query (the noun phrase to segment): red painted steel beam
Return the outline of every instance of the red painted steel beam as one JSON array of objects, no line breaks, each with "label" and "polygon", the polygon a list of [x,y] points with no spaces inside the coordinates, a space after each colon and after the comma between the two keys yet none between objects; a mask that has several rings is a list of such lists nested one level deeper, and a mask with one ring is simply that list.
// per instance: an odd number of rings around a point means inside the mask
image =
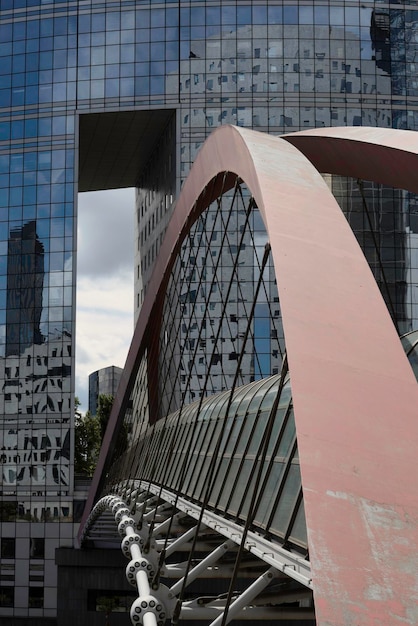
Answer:
[{"label": "red painted steel beam", "polygon": [[[202,148],[181,193],[157,262],[134,336],[117,402],[111,417],[91,494],[94,499],[125,392],[129,392],[136,362],[152,319],[152,309],[164,293],[166,279],[178,247],[193,221],[189,216],[205,209],[205,200],[195,203],[208,183],[222,171],[236,172],[247,183],[261,211],[269,235],[279,289],[292,386],[318,626],[418,624],[418,474],[415,467],[418,444],[418,387],[378,288],[346,220],[317,170],[297,149],[282,139],[234,127],[222,127],[213,133]],[[346,173],[360,154],[357,146],[339,173]],[[404,151],[404,166],[416,161],[416,156],[410,147]],[[403,130],[392,135],[395,146],[403,146]],[[381,160],[393,150],[393,146],[382,145]],[[401,186],[412,187],[417,183],[407,180]],[[379,130],[381,145],[386,131]]]},{"label": "red painted steel beam", "polygon": [[401,189],[407,189],[418,194],[418,134],[414,131],[361,127],[335,127],[308,130],[289,134],[282,137],[287,141],[299,149],[313,164],[322,173],[338,174],[377,182]]}]

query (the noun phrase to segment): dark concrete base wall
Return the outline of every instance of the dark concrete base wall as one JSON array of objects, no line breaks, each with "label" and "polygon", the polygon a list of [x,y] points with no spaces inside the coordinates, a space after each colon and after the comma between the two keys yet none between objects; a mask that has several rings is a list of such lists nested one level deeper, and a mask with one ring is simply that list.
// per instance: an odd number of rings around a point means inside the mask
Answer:
[{"label": "dark concrete base wall", "polygon": [[[78,550],[66,548],[58,548],[55,559],[58,567],[58,593],[57,626],[103,626],[105,622],[105,613],[92,608],[91,601],[89,606],[89,596],[97,592],[104,596],[117,592],[125,593],[135,592],[135,589],[128,584],[125,575],[125,571],[128,561],[119,550],[110,549]],[[112,612],[109,622],[112,626],[125,626],[130,623],[129,613],[124,612]]]},{"label": "dark concrete base wall", "polygon": [[0,626],[58,626],[57,620],[53,617],[54,618],[48,617],[0,617]]}]

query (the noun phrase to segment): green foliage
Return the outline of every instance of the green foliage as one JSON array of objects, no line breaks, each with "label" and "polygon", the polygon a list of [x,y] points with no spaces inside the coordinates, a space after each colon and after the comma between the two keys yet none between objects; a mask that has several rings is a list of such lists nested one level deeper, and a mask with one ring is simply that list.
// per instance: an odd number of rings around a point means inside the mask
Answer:
[{"label": "green foliage", "polygon": [[88,411],[84,417],[78,410],[80,403],[78,398],[75,398],[75,405],[76,409],[75,416],[75,473],[81,475],[92,477],[97,462],[101,444],[100,425],[97,417],[93,416]]},{"label": "green foliage", "polygon": [[[106,431],[106,430],[113,404],[114,398],[112,395],[100,394],[98,399],[97,418],[99,419],[101,434],[102,440]],[[124,422],[120,428],[116,442],[114,453],[112,459],[112,463],[127,447],[127,432],[125,424]]]},{"label": "green foliage", "polygon": [[100,596],[97,600],[97,606],[99,611],[103,611],[107,613],[109,613],[113,611],[118,605],[117,600],[112,596]]},{"label": "green foliage", "polygon": [[[106,430],[114,399],[113,395],[99,394],[97,413],[94,417],[89,411],[83,416],[78,410],[81,404],[76,396],[75,400],[75,473],[81,475],[92,477],[99,456],[101,444]],[[116,443],[115,451],[112,461],[127,448],[127,433],[126,426],[122,424]]]},{"label": "green foliage", "polygon": [[105,611],[105,626],[109,626],[110,622],[109,623],[109,618],[114,609],[117,608],[118,604],[115,598],[111,596],[102,596],[97,599],[97,607],[99,611]]},{"label": "green foliage", "polygon": [[113,404],[114,398],[112,395],[106,394],[100,394],[98,398],[97,416],[100,425],[100,429],[101,439],[103,439]]}]

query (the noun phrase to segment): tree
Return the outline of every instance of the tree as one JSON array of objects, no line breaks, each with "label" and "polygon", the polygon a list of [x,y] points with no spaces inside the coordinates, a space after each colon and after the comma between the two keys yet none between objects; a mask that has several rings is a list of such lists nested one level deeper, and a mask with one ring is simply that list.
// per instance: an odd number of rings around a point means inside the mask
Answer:
[{"label": "tree", "polygon": [[[97,414],[94,417],[88,410],[84,416],[79,412],[80,402],[76,396],[75,400],[75,473],[90,477],[93,475],[99,455],[102,442],[110,415],[114,399],[113,395],[100,394],[98,400]],[[116,442],[115,451],[113,455],[112,462],[122,452],[127,448],[127,430],[125,424],[122,424]]]},{"label": "tree", "polygon": [[[106,430],[113,404],[114,400],[114,396],[104,394],[100,394],[98,398],[97,418],[98,418],[100,425],[101,437],[102,441]],[[120,427],[118,435],[116,440],[116,444],[112,458],[112,463],[122,452],[126,451],[128,438],[127,435],[127,429],[124,421]]]},{"label": "tree", "polygon": [[99,421],[97,417],[91,415],[88,410],[84,417],[78,410],[80,403],[77,397],[75,400],[75,461],[75,473],[90,477],[92,476],[96,465],[100,449],[101,442],[100,427]]},{"label": "tree", "polygon": [[103,439],[112,408],[114,400],[114,396],[109,394],[99,394],[98,400],[97,413],[96,415],[98,419],[100,425],[100,429],[101,441]]},{"label": "tree", "polygon": [[97,599],[98,611],[105,611],[105,626],[109,626],[110,624],[109,619],[111,614],[115,608],[117,608],[118,604],[115,598],[111,596],[102,596]]}]

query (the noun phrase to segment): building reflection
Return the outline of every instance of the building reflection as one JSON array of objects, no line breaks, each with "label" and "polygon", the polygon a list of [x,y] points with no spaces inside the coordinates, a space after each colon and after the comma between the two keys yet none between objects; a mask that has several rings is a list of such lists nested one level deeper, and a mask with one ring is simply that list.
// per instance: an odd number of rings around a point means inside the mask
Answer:
[{"label": "building reflection", "polygon": [[44,247],[36,232],[36,221],[29,221],[22,226],[11,230],[8,245],[7,290],[6,335],[6,356],[21,354],[33,344],[40,345],[43,340],[40,328],[44,279]]},{"label": "building reflection", "polygon": [[[42,496],[46,492],[61,493],[70,487],[70,386],[71,364],[71,332],[56,328],[49,341],[42,331],[42,326],[48,313],[42,305],[48,297],[46,265],[46,249],[37,232],[37,222],[32,220],[10,230],[7,249],[7,280],[5,357],[0,359],[0,376],[3,381],[0,408],[4,421],[3,428],[0,432],[1,488],[4,495],[13,494],[18,487],[21,494]],[[28,503],[22,502],[21,508],[26,516],[33,507]]]}]

